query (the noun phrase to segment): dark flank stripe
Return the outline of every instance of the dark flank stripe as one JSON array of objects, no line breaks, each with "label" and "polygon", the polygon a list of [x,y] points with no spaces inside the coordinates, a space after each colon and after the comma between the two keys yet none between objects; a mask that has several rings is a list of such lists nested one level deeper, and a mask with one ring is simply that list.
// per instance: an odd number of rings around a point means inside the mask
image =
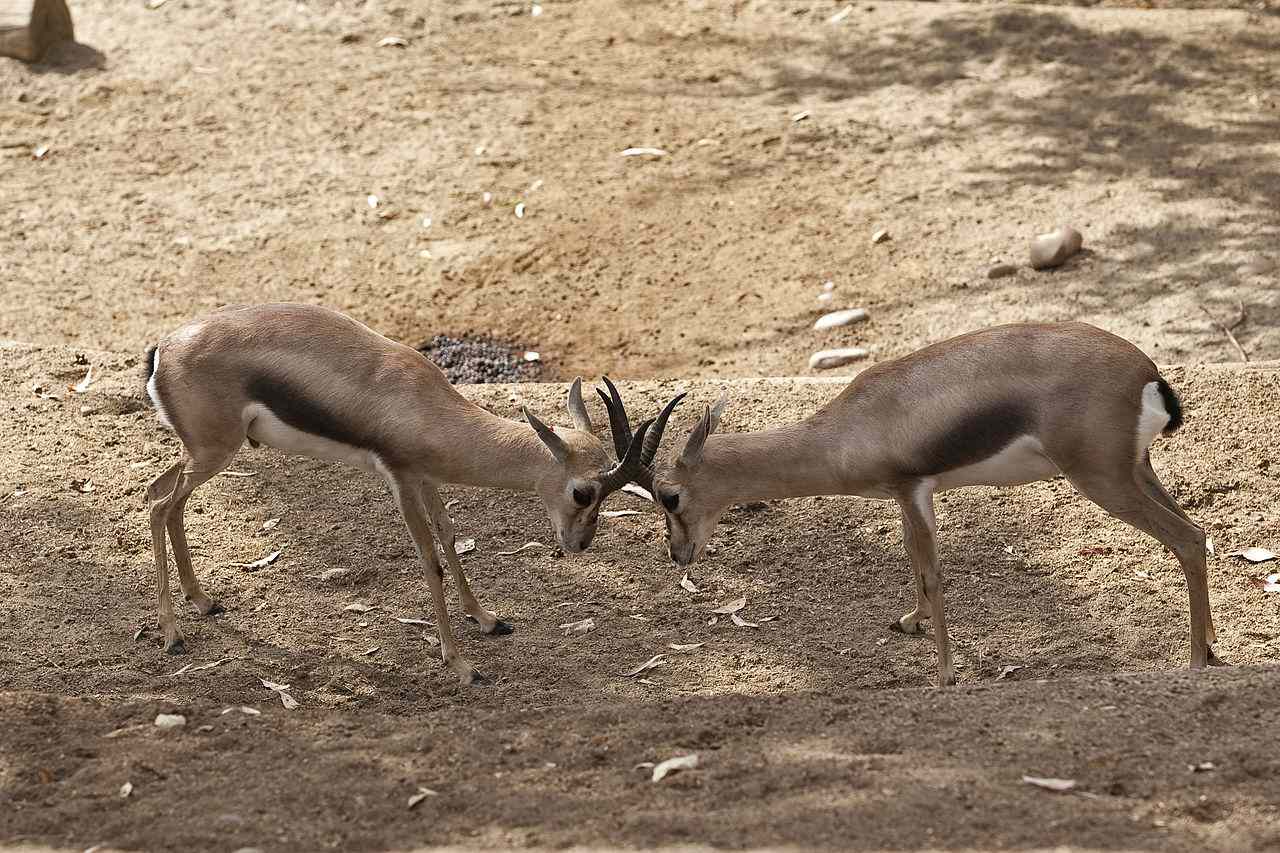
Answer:
[{"label": "dark flank stripe", "polygon": [[1175,391],[1162,377],[1158,382],[1158,390],[1162,398],[1164,406],[1170,416],[1170,420],[1163,430],[1164,435],[1171,434],[1183,425],[1183,410],[1181,402]]},{"label": "dark flank stripe", "polygon": [[960,420],[951,431],[935,436],[925,445],[918,469],[909,471],[913,476],[930,476],[980,462],[995,455],[1018,437],[1033,432],[1034,422],[1029,410],[1025,405],[1010,401],[969,413]]},{"label": "dark flank stripe", "polygon": [[375,452],[382,458],[387,458],[387,454],[374,437],[348,421],[339,417],[288,383],[261,373],[251,378],[246,388],[249,398],[267,407],[275,416],[294,429],[354,447]]}]

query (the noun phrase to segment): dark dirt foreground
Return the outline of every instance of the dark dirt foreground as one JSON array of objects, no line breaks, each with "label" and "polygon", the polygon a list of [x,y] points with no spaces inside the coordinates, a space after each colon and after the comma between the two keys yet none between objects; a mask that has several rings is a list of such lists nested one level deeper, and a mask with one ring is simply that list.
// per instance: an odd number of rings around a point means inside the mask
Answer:
[{"label": "dark dirt foreground", "polygon": [[[450,489],[461,534],[478,542],[465,561],[483,600],[518,626],[511,638],[481,638],[457,620],[467,654],[498,683],[460,692],[420,630],[392,620],[424,613],[427,597],[411,545],[380,482],[334,466],[247,449],[233,468],[252,477],[220,477],[197,492],[187,516],[200,576],[229,611],[211,620],[182,614],[191,654],[162,655],[154,631],[132,638],[155,617],[143,485],[175,451],[140,401],[136,357],[84,352],[99,378],[83,396],[65,390],[87,370],[71,349],[3,344],[0,371],[4,417],[24,425],[0,460],[0,720],[0,842],[72,849],[407,849],[425,845],[508,846],[949,849],[1247,850],[1279,846],[1280,612],[1254,580],[1267,572],[1224,553],[1275,540],[1280,505],[1273,410],[1280,366],[1168,368],[1188,407],[1187,426],[1155,446],[1156,469],[1216,542],[1209,583],[1226,669],[1189,673],[1185,584],[1172,556],[1073,494],[1066,482],[952,492],[939,505],[941,542],[962,685],[936,691],[932,641],[891,634],[885,626],[910,605],[910,577],[891,505],[855,499],[805,499],[731,511],[714,542],[718,553],[693,568],[701,594],[686,593],[663,555],[660,523],[641,500],[620,493],[609,505],[643,513],[605,521],[592,551],[573,559],[549,550],[495,556],[550,532],[533,497]],[[724,429],[753,429],[803,415],[839,390],[831,381],[744,380],[623,385],[638,412],[682,387],[700,404],[727,390],[734,398]],[[469,387],[471,397],[510,415],[522,401],[555,413],[563,385]],[[704,766],[654,785],[637,763],[698,752]],[[747,618],[777,616],[757,629],[707,624],[712,607],[744,595]],[[1077,779],[1080,793],[1052,794],[1020,783],[1023,774]],[[643,684],[620,673],[663,651],[670,654]],[[301,707],[287,712],[260,679],[289,684]],[[186,714],[185,730],[163,733],[150,724],[159,711]],[[231,566],[279,549],[280,560],[252,574]],[[570,639],[557,626],[590,616],[598,629]],[[422,786],[439,792],[409,811],[405,803]],[[330,567],[354,570],[336,582],[318,579]],[[695,411],[691,404],[670,434],[681,435]],[[175,676],[183,664],[223,663]],[[668,643],[707,643],[680,655]]]}]

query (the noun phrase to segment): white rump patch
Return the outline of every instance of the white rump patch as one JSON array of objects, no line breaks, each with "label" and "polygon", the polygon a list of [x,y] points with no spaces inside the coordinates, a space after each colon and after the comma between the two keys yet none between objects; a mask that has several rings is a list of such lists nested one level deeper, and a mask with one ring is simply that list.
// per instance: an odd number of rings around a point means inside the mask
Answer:
[{"label": "white rump patch", "polygon": [[1014,486],[1049,478],[1060,473],[1058,467],[1045,455],[1043,445],[1035,436],[1024,435],[1017,438],[995,454],[979,462],[939,474],[936,478],[938,491],[974,485]]},{"label": "white rump patch", "polygon": [[1142,461],[1146,451],[1157,435],[1161,433],[1171,420],[1171,416],[1165,407],[1163,398],[1159,391],[1158,383],[1153,381],[1146,384],[1143,389],[1140,409],[1137,425],[1136,461]]},{"label": "white rump patch", "polygon": [[255,441],[288,453],[341,462],[371,473],[383,473],[381,462],[374,451],[355,447],[296,429],[282,421],[267,407],[255,401],[246,406],[242,415],[247,435]]},{"label": "white rump patch", "polygon": [[147,393],[153,404],[158,420],[166,427],[171,430],[175,429],[172,422],[168,416],[157,390],[156,381],[160,366],[160,353],[158,349],[153,354],[152,371],[146,385]]}]

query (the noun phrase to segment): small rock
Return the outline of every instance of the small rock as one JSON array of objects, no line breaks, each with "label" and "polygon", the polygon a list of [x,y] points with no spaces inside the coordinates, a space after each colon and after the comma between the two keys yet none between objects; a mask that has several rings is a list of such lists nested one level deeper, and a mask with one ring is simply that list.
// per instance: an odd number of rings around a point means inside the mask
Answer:
[{"label": "small rock", "polygon": [[987,279],[997,279],[1015,275],[1017,271],[1017,267],[1011,264],[996,264],[988,269],[987,274]]},{"label": "small rock", "polygon": [[178,728],[185,726],[187,722],[186,716],[178,714],[166,714],[162,713],[157,715],[154,722],[155,726],[166,730]]},{"label": "small rock", "polygon": [[820,330],[838,327],[867,319],[868,315],[865,309],[855,308],[828,313],[819,318],[812,327],[816,330]]},{"label": "small rock", "polygon": [[868,357],[869,351],[860,347],[852,347],[820,351],[813,354],[809,361],[810,368],[820,370],[835,368]]},{"label": "small rock", "polygon": [[1083,242],[1083,238],[1079,231],[1069,226],[1061,226],[1051,232],[1039,235],[1032,240],[1030,247],[1030,264],[1033,269],[1042,270],[1060,266],[1081,250]]},{"label": "small rock", "polygon": [[1273,262],[1264,257],[1258,257],[1236,268],[1236,273],[1242,276],[1260,276],[1268,274],[1275,266]]},{"label": "small rock", "polygon": [[873,234],[871,239],[874,244],[877,244],[885,241],[889,239],[889,232],[885,229],[880,229]]}]

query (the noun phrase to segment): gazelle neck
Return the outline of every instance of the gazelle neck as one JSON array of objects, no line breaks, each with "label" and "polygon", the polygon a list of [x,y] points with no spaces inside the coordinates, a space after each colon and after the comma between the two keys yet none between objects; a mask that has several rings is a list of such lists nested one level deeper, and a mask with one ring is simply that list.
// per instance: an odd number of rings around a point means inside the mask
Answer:
[{"label": "gazelle neck", "polygon": [[717,482],[736,502],[822,495],[843,493],[844,485],[837,449],[820,428],[811,421],[807,421],[761,432],[714,434],[707,438],[702,465],[714,473]]},{"label": "gazelle neck", "polygon": [[469,405],[452,440],[465,447],[467,452],[441,452],[433,471],[442,481],[462,485],[530,492],[536,491],[537,484],[555,464],[551,454],[529,425],[492,414],[477,406]]}]

